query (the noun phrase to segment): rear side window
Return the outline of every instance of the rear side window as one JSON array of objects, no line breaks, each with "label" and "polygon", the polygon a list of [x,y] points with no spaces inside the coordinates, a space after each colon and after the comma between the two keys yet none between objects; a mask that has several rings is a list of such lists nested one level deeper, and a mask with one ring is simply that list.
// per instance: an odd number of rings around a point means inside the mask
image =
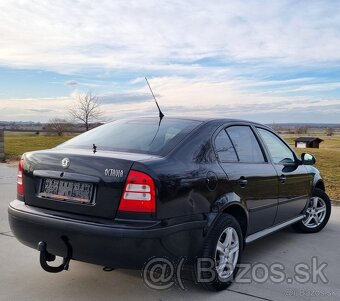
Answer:
[{"label": "rear side window", "polygon": [[87,148],[92,149],[94,143],[98,150],[110,150],[127,152],[131,152],[162,155],[170,150],[189,133],[201,123],[200,121],[178,119],[164,118],[160,124],[158,118],[138,118],[136,119],[125,119],[112,122],[99,127],[76,137],[59,146],[67,148]]},{"label": "rear side window", "polygon": [[257,163],[261,163],[265,162],[264,156],[256,138],[253,132],[249,126],[232,126],[227,128],[227,132],[232,141],[237,153],[240,162]]},{"label": "rear side window", "polygon": [[238,159],[234,148],[231,142],[229,137],[225,131],[224,129],[216,136],[215,141],[215,146],[218,157],[219,160],[223,162],[238,162]]}]

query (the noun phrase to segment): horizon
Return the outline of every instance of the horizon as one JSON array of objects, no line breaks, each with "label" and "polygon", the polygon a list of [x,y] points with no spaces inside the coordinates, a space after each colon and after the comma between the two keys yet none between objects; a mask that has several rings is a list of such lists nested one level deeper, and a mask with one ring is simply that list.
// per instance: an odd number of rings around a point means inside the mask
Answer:
[{"label": "horizon", "polygon": [[72,3],[61,1],[55,3],[3,1],[0,5],[0,31],[2,35],[0,47],[0,120],[47,123],[52,117],[66,118],[77,94],[92,91],[100,100],[106,118],[116,119],[147,114],[156,115],[157,109],[143,77],[147,77],[165,115],[183,116],[187,114],[207,117],[245,119],[268,124],[300,123],[323,124],[338,124],[340,113],[340,20],[337,13],[340,8],[340,4],[332,1],[320,2],[263,1],[259,10],[259,3],[217,2],[209,6],[203,1],[189,1],[185,4],[164,0],[161,7],[156,0],[145,3],[129,1],[103,1],[99,5],[91,1]]},{"label": "horizon", "polygon": [[[332,125],[335,126],[340,126],[340,122],[325,122],[321,123],[309,122],[283,122],[279,123],[273,122],[262,123],[268,125],[293,125],[291,126],[301,125],[322,126]],[[50,121],[45,122],[35,121],[16,121],[12,120],[8,121],[0,120],[0,124],[2,123],[27,124],[48,124],[49,122]],[[92,122],[88,124],[104,124],[108,122],[112,122],[117,120],[119,119],[111,119],[113,120],[93,122]],[[83,123],[78,121],[70,121],[64,120],[71,124],[83,126]],[[147,115],[149,116],[136,116],[136,118],[141,117],[154,117],[156,118],[158,116]],[[165,117],[176,118],[176,117],[181,118],[181,116],[163,116]],[[189,119],[193,119],[196,117],[188,117]],[[203,117],[197,116],[196,118],[201,118]],[[248,120],[252,123],[254,121]],[[187,118],[186,117],[182,117],[183,118]]]}]

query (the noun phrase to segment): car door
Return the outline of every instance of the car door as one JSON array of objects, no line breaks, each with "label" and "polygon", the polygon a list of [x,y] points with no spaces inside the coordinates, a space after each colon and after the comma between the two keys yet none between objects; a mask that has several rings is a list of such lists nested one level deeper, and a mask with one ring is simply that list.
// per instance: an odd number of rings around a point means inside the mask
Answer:
[{"label": "car door", "polygon": [[275,224],[281,223],[297,216],[302,212],[308,201],[311,190],[312,178],[304,165],[299,164],[295,154],[283,140],[273,132],[261,127],[257,127],[260,136],[268,150],[269,154],[270,154],[272,163],[276,170],[278,175],[279,191],[279,200],[277,216],[276,215]]},{"label": "car door", "polygon": [[252,129],[249,125],[233,125],[222,129],[215,137],[215,147],[220,164],[228,177],[228,182],[231,186],[232,191],[238,195],[249,211],[249,218],[248,235],[272,226],[274,222],[277,210],[277,201],[278,193],[277,174],[273,165],[269,163]]}]

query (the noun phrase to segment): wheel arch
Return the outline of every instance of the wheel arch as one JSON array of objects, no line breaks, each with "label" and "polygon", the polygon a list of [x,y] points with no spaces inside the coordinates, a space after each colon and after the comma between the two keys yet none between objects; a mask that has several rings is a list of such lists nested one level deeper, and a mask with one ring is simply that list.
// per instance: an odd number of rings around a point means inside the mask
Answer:
[{"label": "wheel arch", "polygon": [[246,237],[249,221],[249,216],[248,211],[244,204],[242,203],[240,198],[237,194],[233,193],[228,193],[221,197],[213,204],[212,211],[210,215],[210,220],[208,224],[208,232],[214,225],[216,221],[220,218],[222,214],[228,214],[234,217],[239,223],[242,231],[243,239],[247,238]]},{"label": "wheel arch", "polygon": [[238,203],[232,203],[234,204],[229,204],[222,212],[222,213],[226,213],[234,217],[239,223],[242,231],[243,237],[244,240],[245,238],[247,233],[248,225],[248,215],[243,207]]},{"label": "wheel arch", "polygon": [[323,190],[325,193],[325,185],[323,181],[324,180],[319,179],[319,181],[318,179],[314,185],[314,189],[317,188]]}]

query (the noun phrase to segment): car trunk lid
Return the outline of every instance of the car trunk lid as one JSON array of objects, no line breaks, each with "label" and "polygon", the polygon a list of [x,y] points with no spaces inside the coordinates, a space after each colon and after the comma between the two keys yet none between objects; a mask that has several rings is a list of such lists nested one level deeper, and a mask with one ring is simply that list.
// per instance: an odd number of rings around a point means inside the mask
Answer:
[{"label": "car trunk lid", "polygon": [[152,155],[106,151],[101,151],[93,152],[92,150],[78,149],[53,149],[51,150],[28,153],[24,156],[24,173],[25,195],[24,199],[26,204],[38,207],[79,214],[105,218],[114,218],[118,209],[122,192],[129,172],[132,166],[135,161],[145,161],[151,159]]}]

